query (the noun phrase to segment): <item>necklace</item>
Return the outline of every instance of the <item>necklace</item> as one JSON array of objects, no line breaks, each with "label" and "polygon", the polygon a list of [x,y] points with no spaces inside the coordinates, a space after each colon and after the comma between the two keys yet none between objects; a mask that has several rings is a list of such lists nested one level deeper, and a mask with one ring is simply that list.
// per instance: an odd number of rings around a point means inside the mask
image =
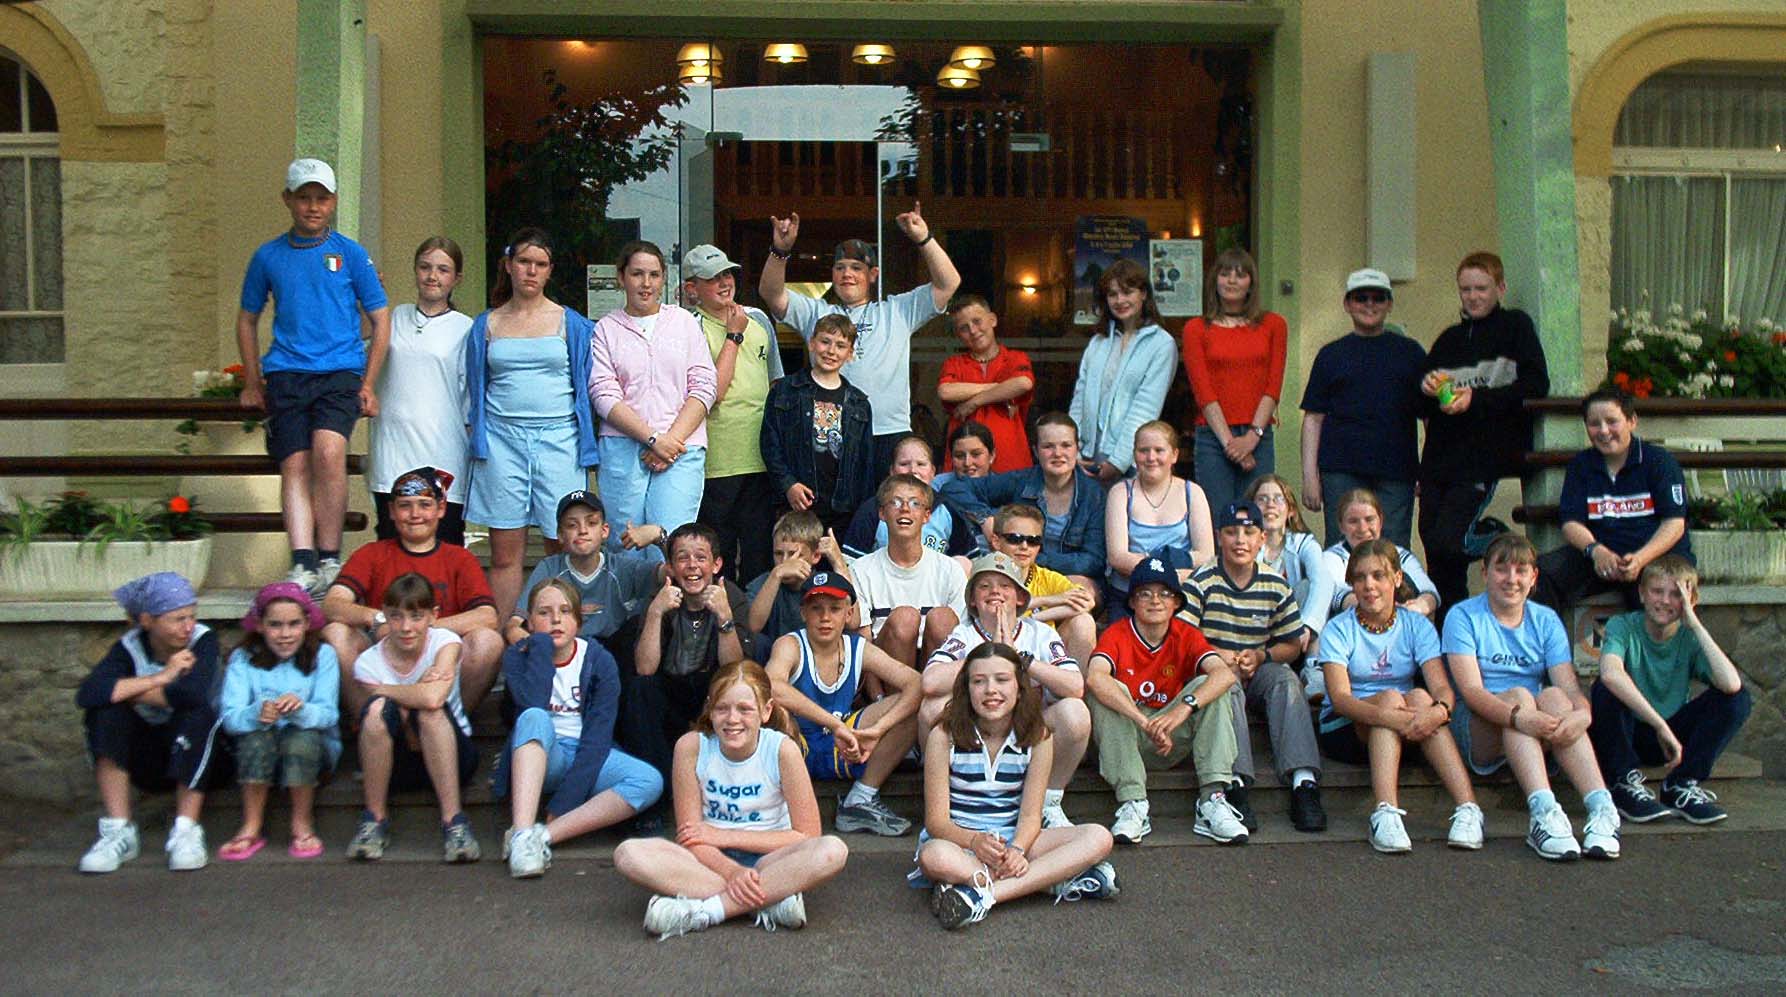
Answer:
[{"label": "necklace", "polygon": [[1167,499],[1171,491],[1171,478],[1168,477],[1165,488],[1162,491],[1160,500],[1156,501],[1148,494],[1145,484],[1140,487],[1144,498],[1153,509],[1159,510]]},{"label": "necklace", "polygon": [[1359,623],[1367,632],[1380,635],[1386,633],[1395,625],[1395,615],[1392,611],[1387,621],[1380,625],[1376,625],[1369,621],[1360,613],[1357,618]]},{"label": "necklace", "polygon": [[414,310],[414,316],[413,333],[420,335],[428,324],[435,319],[443,316],[453,311],[450,301],[447,306],[439,312],[432,314],[423,312],[418,303]]},{"label": "necklace", "polygon": [[291,248],[302,249],[314,248],[323,244],[329,238],[330,230],[326,227],[319,236],[309,238],[298,236],[293,229],[286,232],[286,239]]}]

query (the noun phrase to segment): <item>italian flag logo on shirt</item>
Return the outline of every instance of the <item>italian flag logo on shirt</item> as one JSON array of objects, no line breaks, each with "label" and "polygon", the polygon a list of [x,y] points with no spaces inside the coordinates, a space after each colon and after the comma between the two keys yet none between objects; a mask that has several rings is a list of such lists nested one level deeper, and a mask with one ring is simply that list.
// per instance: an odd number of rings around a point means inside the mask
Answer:
[{"label": "italian flag logo on shirt", "polygon": [[342,269],[343,260],[342,256],[338,254],[327,254],[325,257],[325,265],[329,272],[338,272]]}]

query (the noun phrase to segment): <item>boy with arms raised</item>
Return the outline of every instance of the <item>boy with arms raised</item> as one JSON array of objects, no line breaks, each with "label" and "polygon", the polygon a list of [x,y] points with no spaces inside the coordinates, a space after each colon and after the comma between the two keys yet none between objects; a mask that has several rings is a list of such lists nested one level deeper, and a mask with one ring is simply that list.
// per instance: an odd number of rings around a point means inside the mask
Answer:
[{"label": "boy with arms raised", "polygon": [[[286,579],[303,585],[314,595],[324,594],[341,568],[340,549],[347,503],[346,446],[358,417],[379,414],[375,389],[390,340],[390,308],[373,264],[365,248],[330,228],[337,205],[335,172],[325,161],[305,158],[291,162],[282,198],[292,218],[292,229],[257,248],[244,276],[235,333],[242,362],[242,407],[266,410],[266,448],[280,468],[282,510],[293,563]],[[269,297],[275,302],[272,343],[264,359],[259,354],[258,325]],[[371,322],[370,350],[361,341],[361,312]]]},{"label": "boy with arms raised", "polygon": [[917,329],[941,313],[960,285],[960,275],[914,203],[913,209],[894,218],[899,230],[916,245],[931,279],[928,284],[876,301],[875,288],[880,276],[876,246],[856,238],[837,245],[831,273],[836,305],[787,290],[785,271],[799,233],[799,215],[771,219],[773,229],[771,253],[760,274],[759,291],[770,315],[795,327],[805,339],[813,337],[819,319],[834,314],[846,317],[857,331],[855,357],[844,373],[866,393],[873,406],[874,451],[871,466],[878,469],[890,465],[893,445],[910,430],[911,338]]},{"label": "boy with arms raised", "polygon": [[1303,685],[1289,665],[1301,656],[1304,628],[1291,586],[1280,576],[1256,566],[1256,556],[1263,537],[1262,516],[1254,502],[1231,502],[1216,514],[1218,559],[1195,570],[1185,585],[1186,606],[1182,616],[1198,628],[1231,668],[1237,681],[1233,713],[1237,748],[1236,781],[1226,795],[1251,830],[1258,826],[1247,801],[1246,783],[1255,776],[1246,712],[1248,706],[1266,713],[1273,756],[1281,779],[1291,787],[1290,814],[1293,826],[1303,832],[1324,832],[1327,822],[1317,783],[1322,765]]},{"label": "boy with arms raised", "polygon": [[1157,558],[1147,558],[1130,573],[1129,603],[1133,615],[1112,625],[1102,634],[1086,673],[1101,775],[1112,787],[1119,804],[1111,832],[1117,841],[1134,845],[1151,832],[1146,777],[1148,768],[1171,768],[1191,756],[1201,788],[1193,831],[1223,844],[1245,844],[1249,832],[1226,798],[1237,750],[1232,716],[1234,673],[1196,628],[1176,615],[1185,605],[1177,574]]},{"label": "boy with arms raised", "polygon": [[[553,578],[564,579],[579,592],[582,621],[578,636],[606,643],[629,619],[641,612],[660,586],[657,563],[642,558],[609,557],[606,549],[610,531],[601,499],[588,490],[576,490],[563,496],[557,505],[560,551],[542,558],[533,569],[521,591],[531,593],[540,582]],[[509,617],[504,636],[507,644],[518,643],[529,636],[524,615],[519,611]]]},{"label": "boy with arms raised", "polygon": [[874,459],[873,417],[868,396],[839,373],[853,354],[857,330],[847,317],[829,314],[819,319],[807,338],[809,366],[775,382],[767,396],[760,434],[760,449],[769,474],[786,505],[795,511],[810,510],[828,530],[848,520],[856,507],[872,493],[879,466]]},{"label": "boy with arms raised", "polygon": [[[1751,698],[1735,666],[1697,616],[1698,573],[1688,561],[1675,555],[1662,555],[1642,569],[1639,592],[1644,610],[1609,619],[1600,660],[1600,673],[1590,695],[1594,718],[1589,733],[1618,810],[1626,819],[1647,823],[1672,811],[1694,824],[1710,824],[1728,816],[1713,794],[1700,786],[1750,713]],[[1645,787],[1640,764],[1672,766],[1662,783],[1661,803]],[[1690,683],[1697,681],[1708,687],[1690,699]]]},{"label": "boy with arms raised", "polygon": [[750,582],[746,589],[749,602],[748,619],[751,628],[765,640],[774,641],[801,628],[804,585],[815,571],[825,570],[849,578],[848,562],[839,549],[834,535],[824,530],[818,518],[809,511],[796,510],[783,514],[776,522],[773,533],[774,567]]},{"label": "boy with arms raised", "polygon": [[478,862],[482,852],[461,805],[460,789],[474,774],[478,760],[460,690],[459,671],[462,643],[459,635],[438,626],[434,586],[425,576],[414,572],[400,575],[383,591],[382,612],[388,618],[389,634],[355,658],[352,680],[364,704],[358,743],[365,807],[346,854],[350,860],[380,860],[389,844],[388,792],[432,786],[441,812],[444,863]]},{"label": "boy with arms raised", "polygon": [[860,627],[889,655],[913,669],[950,635],[965,614],[964,581],[960,568],[951,558],[923,544],[923,531],[935,496],[927,484],[910,474],[894,474],[881,484],[876,497],[889,534],[888,546],[852,562],[852,576],[860,596]]},{"label": "boy with arms raised", "polygon": [[[819,570],[803,584],[801,611],[804,627],[775,640],[766,670],[772,682],[774,702],[793,715],[802,735],[807,771],[816,780],[854,780],[850,790],[839,800],[835,828],[840,832],[864,831],[884,836],[902,836],[910,830],[910,822],[891,811],[880,799],[880,787],[915,743],[920,677],[891,658],[855,631],[855,590],[846,576]],[[865,675],[873,676],[892,693],[859,710],[854,705]]]},{"label": "boy with arms raised", "polygon": [[[1620,855],[1619,817],[1601,774],[1587,732],[1592,718],[1589,703],[1579,687],[1569,641],[1557,612],[1529,599],[1538,576],[1537,554],[1529,539],[1505,533],[1491,542],[1484,559],[1485,592],[1457,604],[1445,617],[1441,645],[1456,688],[1460,707],[1451,721],[1454,739],[1473,773],[1484,777],[1509,764],[1527,802],[1531,817],[1526,843],[1544,859],[1564,862],[1582,856],[1613,860]],[[1583,797],[1588,814],[1580,843],[1552,790],[1545,755],[1550,752]]]},{"label": "boy with arms raised", "polygon": [[1032,601],[1020,567],[1009,555],[993,552],[975,559],[968,585],[971,614],[927,659],[922,680],[924,703],[920,713],[920,729],[926,734],[943,716],[952,696],[956,675],[968,654],[984,642],[1008,645],[1028,657],[1028,676],[1043,692],[1043,719],[1054,736],[1054,756],[1042,809],[1043,827],[1063,827],[1072,825],[1061,806],[1065,790],[1084,755],[1091,735],[1091,717],[1084,701],[1085,685],[1079,662],[1071,656],[1057,631],[1027,614]]},{"label": "boy with arms raised", "polygon": [[321,603],[327,623],[321,637],[335,650],[342,670],[343,717],[358,717],[367,700],[353,680],[355,659],[373,643],[390,634],[387,614],[381,608],[387,588],[396,578],[413,571],[431,582],[439,619],[430,624],[451,631],[461,639],[459,670],[465,702],[474,710],[495,682],[503,646],[493,597],[480,562],[463,547],[438,540],[437,532],[446,507],[446,490],[451,477],[428,466],[403,473],[393,481],[390,508],[399,536],[366,544],[353,553]]}]

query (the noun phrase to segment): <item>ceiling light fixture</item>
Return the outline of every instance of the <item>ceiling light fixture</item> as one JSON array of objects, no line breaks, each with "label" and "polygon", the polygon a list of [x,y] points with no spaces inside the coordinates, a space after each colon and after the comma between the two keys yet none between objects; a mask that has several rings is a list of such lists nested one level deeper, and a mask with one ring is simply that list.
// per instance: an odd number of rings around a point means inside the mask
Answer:
[{"label": "ceiling light fixture", "polygon": [[808,58],[808,52],[803,44],[795,43],[776,43],[766,47],[764,53],[765,61],[786,65],[806,62]]},{"label": "ceiling light fixture", "polygon": [[896,55],[892,45],[873,43],[857,44],[852,50],[851,58],[854,63],[864,65],[881,65],[892,61]]},{"label": "ceiling light fixture", "polygon": [[942,68],[937,75],[936,80],[938,84],[948,89],[961,90],[977,88],[981,81],[979,73],[974,70],[949,65]]},{"label": "ceiling light fixture", "polygon": [[949,59],[949,65],[957,68],[978,71],[993,68],[996,64],[996,58],[992,48],[985,46],[958,46],[952,52]]},{"label": "ceiling light fixture", "polygon": [[676,60],[680,67],[703,66],[724,62],[724,55],[716,45],[704,42],[686,43],[679,49]]}]

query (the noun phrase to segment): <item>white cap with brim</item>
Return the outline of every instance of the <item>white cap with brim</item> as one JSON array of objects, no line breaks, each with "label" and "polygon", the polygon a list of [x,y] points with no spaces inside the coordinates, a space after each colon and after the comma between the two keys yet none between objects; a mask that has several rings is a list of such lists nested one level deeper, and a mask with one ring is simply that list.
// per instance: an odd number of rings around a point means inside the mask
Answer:
[{"label": "white cap with brim", "polygon": [[1347,277],[1345,290],[1348,295],[1357,290],[1369,288],[1379,289],[1394,294],[1389,278],[1382,271],[1372,268],[1364,268],[1353,272]]},{"label": "white cap with brim", "polygon": [[683,267],[686,276],[705,280],[715,278],[728,271],[742,269],[740,265],[730,260],[724,252],[715,246],[704,243],[693,248],[684,256]]},{"label": "white cap with brim", "polygon": [[300,158],[292,162],[288,168],[285,189],[289,192],[295,192],[307,183],[318,183],[330,193],[336,193],[337,183],[335,173],[328,163],[318,159]]}]

